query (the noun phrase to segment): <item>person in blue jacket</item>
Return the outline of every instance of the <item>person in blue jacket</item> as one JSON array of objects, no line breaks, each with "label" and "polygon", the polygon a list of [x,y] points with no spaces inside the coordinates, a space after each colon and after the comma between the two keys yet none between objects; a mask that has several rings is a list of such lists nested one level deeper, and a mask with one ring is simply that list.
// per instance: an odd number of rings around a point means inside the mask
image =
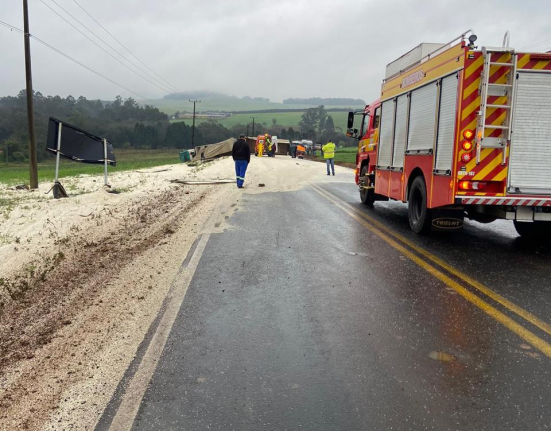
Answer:
[{"label": "person in blue jacket", "polygon": [[237,184],[237,188],[243,188],[244,186],[245,175],[248,165],[250,162],[250,149],[248,143],[246,142],[245,135],[241,134],[239,139],[233,144],[232,151],[232,157],[234,161],[235,165]]}]

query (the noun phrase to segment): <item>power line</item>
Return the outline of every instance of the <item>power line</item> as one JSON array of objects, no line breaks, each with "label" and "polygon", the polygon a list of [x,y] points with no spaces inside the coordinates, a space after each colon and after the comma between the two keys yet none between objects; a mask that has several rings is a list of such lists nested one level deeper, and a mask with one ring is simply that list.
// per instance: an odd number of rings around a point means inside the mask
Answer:
[{"label": "power line", "polygon": [[[129,89],[113,80],[89,67],[65,53],[44,41],[37,37],[31,34],[30,36],[38,42],[77,64],[91,72],[95,74],[117,86],[143,99],[152,102],[148,98],[134,91]],[[3,21],[0,21],[0,25],[1,25],[24,35],[24,31]]]},{"label": "power line", "polygon": [[174,91],[171,87],[166,85],[155,77],[150,74],[145,70],[126,57],[114,48],[83,23],[54,0],[50,0],[53,3],[75,21],[83,27],[90,33],[108,47],[119,56],[146,75],[150,78],[154,80],[162,86],[164,91]]},{"label": "power line", "polygon": [[166,88],[161,87],[152,81],[138,73],[138,72],[131,68],[116,57],[79,29],[73,24],[68,20],[56,11],[43,0],[39,0],[57,15],[70,25],[81,34],[93,43],[99,48],[125,67],[141,78],[148,82],[152,85],[160,89],[165,92],[167,92]]},{"label": "power line", "polygon": [[519,49],[521,49],[533,48],[535,47],[548,44],[549,43],[551,43],[551,39],[546,39],[548,40],[541,40],[543,41],[533,43],[525,46]]},{"label": "power line", "polygon": [[104,48],[82,31],[55,10],[43,0],[40,0],[44,5],[70,25],[76,30],[97,46],[99,48],[110,56],[122,65],[144,80],[165,92],[168,90],[161,87],[147,78],[143,76],[139,73],[120,60],[111,53]]},{"label": "power line", "polygon": [[72,1],[78,6],[94,21],[109,35],[124,49],[144,66],[159,78],[165,83],[178,92],[178,93],[183,94],[183,92],[166,80],[159,75],[146,64],[139,58],[135,55],[110,32],[95,18],[82,6],[75,0]]},{"label": "power line", "polygon": [[89,67],[77,60],[66,54],[44,41],[33,35],[30,35],[33,39],[63,56],[68,59],[81,66],[93,73],[112,83],[129,92],[143,99],[152,102],[148,98],[134,91],[129,89],[113,80]]},{"label": "power line", "polygon": [[5,22],[1,21],[0,20],[0,25],[2,25],[6,27],[16,31],[22,34],[24,34],[24,31],[20,29]]}]

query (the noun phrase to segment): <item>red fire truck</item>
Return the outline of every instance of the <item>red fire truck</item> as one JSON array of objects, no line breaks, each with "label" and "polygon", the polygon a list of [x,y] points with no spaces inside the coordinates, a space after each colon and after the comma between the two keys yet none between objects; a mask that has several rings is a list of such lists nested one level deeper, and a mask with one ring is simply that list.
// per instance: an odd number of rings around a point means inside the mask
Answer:
[{"label": "red fire truck", "polygon": [[259,156],[260,150],[259,152],[259,147],[261,144],[262,148],[262,154],[267,156],[268,152],[268,148],[267,139],[269,139],[271,143],[272,136],[265,134],[263,135],[258,135],[256,139],[255,148],[255,156]]},{"label": "red fire truck", "polygon": [[[348,113],[348,135],[359,139],[355,182],[359,185],[361,202],[372,207],[374,202],[391,199],[408,203],[409,225],[414,232],[423,233],[433,230],[452,230],[461,228],[465,217],[484,223],[492,222],[498,218],[512,220],[519,234],[528,237],[551,237],[551,53],[517,52],[509,46],[508,32],[501,47],[475,47],[476,37],[471,30],[447,44],[421,44],[387,66],[380,99],[366,106],[364,111]],[[361,117],[360,130],[353,128],[356,115]]]}]

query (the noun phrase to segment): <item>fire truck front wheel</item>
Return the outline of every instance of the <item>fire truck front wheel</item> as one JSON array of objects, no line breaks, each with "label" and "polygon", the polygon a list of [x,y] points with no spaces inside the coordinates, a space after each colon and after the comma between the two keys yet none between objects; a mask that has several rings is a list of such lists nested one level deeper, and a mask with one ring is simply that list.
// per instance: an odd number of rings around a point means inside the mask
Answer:
[{"label": "fire truck front wheel", "polygon": [[[374,207],[375,197],[374,189],[366,189],[362,187],[360,191],[360,198],[362,203],[370,207]],[[368,176],[368,167],[367,165],[362,168],[360,176],[360,185],[363,186],[367,180]]]},{"label": "fire truck front wheel", "polygon": [[551,222],[538,221],[530,222],[521,222],[515,220],[514,223],[515,228],[518,234],[524,238],[531,240],[544,241],[548,241],[551,237]]},{"label": "fire truck front wheel", "polygon": [[431,230],[432,216],[432,210],[427,208],[427,192],[425,182],[422,176],[418,176],[413,181],[410,189],[408,202],[408,216],[410,227],[415,233],[427,233]]}]

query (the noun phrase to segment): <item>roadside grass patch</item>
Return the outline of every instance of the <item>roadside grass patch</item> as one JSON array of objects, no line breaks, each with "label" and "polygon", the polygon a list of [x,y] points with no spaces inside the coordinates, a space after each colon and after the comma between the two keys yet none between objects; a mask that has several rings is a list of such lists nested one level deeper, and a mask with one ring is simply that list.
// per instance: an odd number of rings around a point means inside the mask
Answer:
[{"label": "roadside grass patch", "polygon": [[[128,149],[115,149],[115,153],[117,157],[117,166],[108,168],[110,174],[129,170],[133,170],[180,163],[179,158],[179,149],[142,150]],[[12,163],[0,165],[0,184],[5,184],[10,186],[28,183],[29,179],[29,171],[28,164],[24,163]],[[59,178],[74,177],[80,175],[95,175],[103,173],[104,168],[103,165],[87,164],[74,162],[66,159],[62,159],[60,165]],[[54,179],[55,175],[55,159],[52,158],[38,164],[38,169],[39,181],[50,181]]]},{"label": "roadside grass patch", "polygon": [[[357,147],[345,147],[340,149],[336,149],[335,154],[335,164],[347,167],[355,167],[356,161]],[[309,159],[325,163],[324,157],[318,156],[312,157],[308,157]],[[316,153],[319,154],[319,152]]]},{"label": "roadside grass patch", "polygon": [[8,218],[10,213],[12,212],[15,207],[19,200],[19,199],[15,198],[11,198],[5,197],[0,196],[0,214],[3,218],[7,219]]},{"label": "roadside grass patch", "polygon": [[0,246],[1,246],[12,243],[14,241],[14,237],[8,234],[0,234]]}]

